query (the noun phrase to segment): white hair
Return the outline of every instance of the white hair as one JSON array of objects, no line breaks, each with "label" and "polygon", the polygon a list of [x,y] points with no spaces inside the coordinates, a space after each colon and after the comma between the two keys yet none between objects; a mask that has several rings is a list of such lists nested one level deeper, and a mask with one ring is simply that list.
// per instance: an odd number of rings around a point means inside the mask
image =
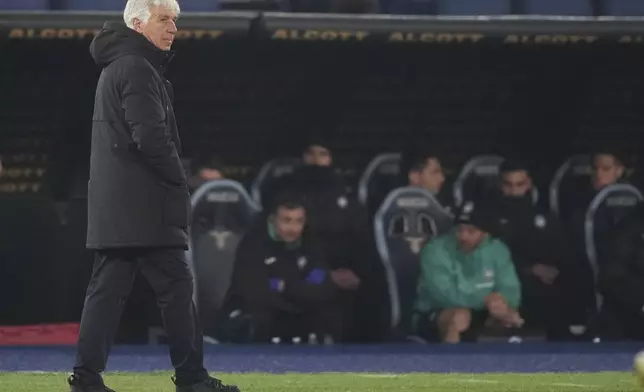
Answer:
[{"label": "white hair", "polygon": [[177,16],[180,12],[180,8],[177,0],[128,0],[124,10],[124,14],[123,16],[125,24],[130,28],[134,29],[134,19],[138,19],[142,21],[143,24],[147,23],[151,15],[150,9],[155,6],[162,6],[168,8],[168,9],[177,13]]}]

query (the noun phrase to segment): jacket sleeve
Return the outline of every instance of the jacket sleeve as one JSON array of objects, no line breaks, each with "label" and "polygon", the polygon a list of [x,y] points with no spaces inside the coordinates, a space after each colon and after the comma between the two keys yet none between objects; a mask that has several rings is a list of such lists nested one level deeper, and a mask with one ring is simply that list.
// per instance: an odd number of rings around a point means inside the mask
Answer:
[{"label": "jacket sleeve", "polygon": [[264,311],[271,308],[279,308],[287,310],[289,306],[283,299],[278,291],[271,289],[268,271],[260,255],[256,250],[261,246],[248,235],[242,239],[238,246],[235,260],[232,285],[234,288],[234,293],[240,298],[244,308],[248,310],[252,313],[256,311]]},{"label": "jacket sleeve", "polygon": [[182,186],[186,185],[186,179],[179,155],[171,136],[167,133],[166,114],[166,109],[163,104],[162,95],[164,91],[160,89],[151,67],[145,60],[132,56],[123,60],[122,67],[123,73],[122,96],[122,103],[125,119],[130,128],[134,142],[147,165],[158,175],[163,182],[173,186]]},{"label": "jacket sleeve", "polygon": [[560,269],[564,269],[573,263],[574,255],[572,250],[568,243],[566,234],[561,224],[555,216],[551,214],[552,215],[547,216],[547,242],[544,244],[550,252],[550,260],[545,260],[543,261],[551,263]]},{"label": "jacket sleeve", "polygon": [[[288,300],[303,307],[311,305],[317,305],[331,302],[336,299],[340,289],[333,281],[330,274],[330,270],[324,261],[324,254],[321,248],[317,247],[310,249],[308,253],[309,265],[306,276],[303,277],[294,273],[290,276],[285,276],[285,295]],[[292,271],[298,271],[294,268]]]},{"label": "jacket sleeve", "polygon": [[467,299],[458,289],[450,265],[450,255],[439,245],[435,242],[430,242],[423,250],[421,254],[421,272],[422,286],[426,288],[426,293],[419,293],[419,295],[426,295],[431,301],[434,307],[439,308],[469,307]]},{"label": "jacket sleeve", "polygon": [[509,307],[517,310],[521,302],[521,287],[513,261],[512,261],[510,252],[506,246],[499,242],[499,246],[495,255],[497,268],[496,273],[496,279],[495,292],[500,293],[507,302]]},{"label": "jacket sleeve", "polygon": [[633,225],[631,224],[615,233],[612,243],[611,250],[606,259],[600,264],[599,281],[599,288],[603,295],[610,297],[612,301],[617,301],[625,308],[631,309],[634,314],[641,313],[644,311],[644,286],[641,281],[641,275],[637,274],[632,274],[630,266],[636,261],[636,252],[635,243],[638,239],[637,237],[640,233],[637,224]]}]

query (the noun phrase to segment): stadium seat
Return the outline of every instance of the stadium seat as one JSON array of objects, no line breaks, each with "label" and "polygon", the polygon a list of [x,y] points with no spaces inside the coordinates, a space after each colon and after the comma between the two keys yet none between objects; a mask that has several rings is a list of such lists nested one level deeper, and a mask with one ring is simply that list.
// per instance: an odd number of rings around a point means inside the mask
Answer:
[{"label": "stadium seat", "polygon": [[[598,275],[599,265],[604,258],[606,247],[612,233],[619,222],[624,218],[634,213],[639,206],[644,200],[642,193],[634,186],[627,184],[615,184],[604,188],[594,197],[586,213],[584,232],[587,256],[595,279],[595,284]],[[597,307],[601,308],[601,297],[597,294]]]},{"label": "stadium seat", "polygon": [[0,10],[50,10],[50,0],[4,0],[0,2]]},{"label": "stadium seat", "polygon": [[484,1],[478,0],[441,0],[438,4],[438,13],[448,15],[501,15],[510,14],[510,0],[488,0]]},{"label": "stadium seat", "polygon": [[[465,199],[474,200],[479,200],[498,195],[500,182],[499,176],[500,165],[504,162],[504,158],[494,155],[483,155],[473,157],[465,163],[453,185],[454,199],[455,207],[459,207]],[[539,193],[536,187],[533,187],[532,192],[533,203],[536,204],[539,198]]]},{"label": "stadium seat", "polygon": [[253,201],[240,183],[229,180],[215,180],[204,184],[192,195],[193,217],[193,223],[190,239],[190,248],[187,253],[187,259],[195,277],[195,302],[197,306],[205,328],[213,326],[215,316],[221,305],[230,283],[237,246],[243,235],[261,208]]},{"label": "stadium seat", "polygon": [[391,327],[403,333],[407,333],[410,327],[412,307],[416,294],[418,277],[420,272],[419,263],[419,255],[425,244],[432,238],[447,232],[453,225],[453,221],[433,195],[426,190],[414,187],[404,187],[393,190],[387,197],[374,217],[374,234],[379,255],[385,267],[391,306]]},{"label": "stadium seat", "polygon": [[270,185],[277,179],[285,175],[291,174],[301,163],[300,159],[286,157],[288,158],[278,158],[265,163],[260,170],[251,187],[251,192],[253,200],[259,205],[262,205],[262,193],[267,190]]},{"label": "stadium seat", "polygon": [[454,184],[454,202],[456,207],[460,207],[465,199],[472,200],[477,200],[498,192],[499,179],[498,178],[500,166],[505,159],[495,155],[483,155],[473,157],[466,162],[460,172]]},{"label": "stadium seat", "polygon": [[377,156],[368,164],[359,181],[358,190],[358,197],[361,205],[367,207],[368,211],[374,211],[378,208],[389,192],[396,188],[403,185],[400,172],[401,168],[401,154],[382,154]]},{"label": "stadium seat", "polygon": [[604,10],[606,15],[617,16],[644,16],[644,2],[640,0],[604,0]]},{"label": "stadium seat", "polygon": [[593,15],[592,5],[590,0],[524,0],[524,13],[531,15],[552,15],[575,16],[588,16]]},{"label": "stadium seat", "polygon": [[591,159],[589,155],[578,155],[572,157],[559,167],[552,179],[549,189],[549,201],[552,212],[565,220],[566,211],[570,210],[571,203],[575,203],[577,198],[583,191],[589,187],[592,172]]}]

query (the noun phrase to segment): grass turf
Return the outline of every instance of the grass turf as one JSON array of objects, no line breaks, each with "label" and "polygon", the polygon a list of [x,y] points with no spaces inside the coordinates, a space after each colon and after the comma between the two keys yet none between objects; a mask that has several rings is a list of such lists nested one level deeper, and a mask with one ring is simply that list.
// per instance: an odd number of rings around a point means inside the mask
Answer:
[{"label": "grass turf", "polygon": [[[312,392],[332,391],[337,392],[423,391],[440,392],[464,391],[487,392],[508,392],[512,391],[531,392],[580,392],[585,391],[608,392],[629,392],[642,391],[631,373],[604,372],[600,373],[515,374],[406,374],[402,375],[386,374],[360,374],[338,373],[306,374],[227,374],[222,376],[225,382],[239,385],[243,392],[287,392],[291,391]],[[15,392],[46,392],[67,390],[65,373],[0,373],[0,390]],[[112,373],[105,376],[106,383],[118,392],[170,392],[175,390],[169,378],[171,373]]]}]

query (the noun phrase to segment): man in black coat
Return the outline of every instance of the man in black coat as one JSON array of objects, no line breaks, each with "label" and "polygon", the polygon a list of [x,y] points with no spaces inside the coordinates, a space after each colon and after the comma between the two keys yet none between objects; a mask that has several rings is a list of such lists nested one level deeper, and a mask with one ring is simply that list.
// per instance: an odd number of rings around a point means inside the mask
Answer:
[{"label": "man in black coat", "polygon": [[210,377],[203,366],[203,347],[202,334],[193,302],[193,278],[185,259],[190,212],[190,199],[184,171],[180,159],[180,142],[172,106],[172,88],[163,75],[172,55],[170,49],[177,29],[175,23],[180,9],[175,0],[166,0],[148,9],[148,2],[141,0],[129,0],[124,12],[126,25],[107,22],[89,48],[96,63],[103,68],[97,88],[93,121],[88,198],[88,220],[87,247],[96,251],[93,274],[88,287],[82,316],[76,363],[73,374],[69,379],[72,392],[112,391],[104,385],[100,372],[104,370],[122,312],[132,287],[136,272],[139,268],[155,291],[169,341],[171,358],[175,371],[174,381],[178,392],[239,391],[237,387],[224,385],[218,380]]},{"label": "man in black coat", "polygon": [[569,292],[570,269],[572,254],[558,222],[545,208],[534,204],[532,197],[533,182],[528,168],[524,163],[508,159],[503,162],[500,169],[500,197],[497,201],[499,238],[509,247],[522,287],[522,305],[521,314],[525,318],[527,327],[545,328],[549,339],[558,340],[566,337],[568,326],[572,323],[570,311],[576,303],[575,298]]},{"label": "man in black coat", "polygon": [[604,258],[600,258],[598,289],[603,298],[602,311],[600,317],[600,328],[602,339],[611,340],[644,340],[644,206],[641,206],[637,212],[622,221],[616,228],[609,241],[611,245]]}]

